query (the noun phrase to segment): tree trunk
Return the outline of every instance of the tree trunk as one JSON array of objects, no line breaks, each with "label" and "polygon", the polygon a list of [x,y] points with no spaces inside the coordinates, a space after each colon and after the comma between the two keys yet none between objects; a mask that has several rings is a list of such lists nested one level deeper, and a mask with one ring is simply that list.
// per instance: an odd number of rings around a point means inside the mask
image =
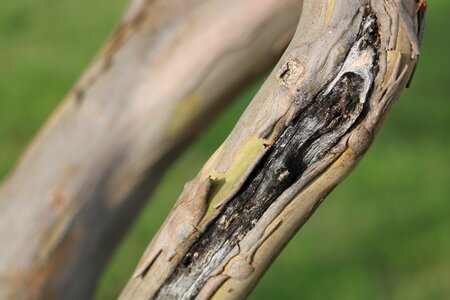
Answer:
[{"label": "tree trunk", "polygon": [[328,194],[355,166],[367,150],[391,107],[410,78],[419,53],[417,33],[422,25],[415,20],[416,0],[305,0],[299,25],[293,40],[283,57],[243,115],[230,135],[206,163],[195,179],[188,183],[169,216],[146,251],[120,298],[127,299],[207,299],[213,296],[219,299],[235,299],[247,296],[277,255]]},{"label": "tree trunk", "polygon": [[298,3],[294,0],[171,0],[134,0],[115,34],[32,143],[14,171],[0,188],[0,299],[42,298],[86,299],[91,295],[97,277],[112,251],[170,163],[192,138],[232,99],[231,95],[236,93],[273,64],[290,41],[299,15]]}]

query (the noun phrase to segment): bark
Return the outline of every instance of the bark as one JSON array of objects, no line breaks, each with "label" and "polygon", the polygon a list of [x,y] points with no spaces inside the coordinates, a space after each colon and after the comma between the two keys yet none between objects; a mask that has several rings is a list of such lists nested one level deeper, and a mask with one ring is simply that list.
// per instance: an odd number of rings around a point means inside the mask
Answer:
[{"label": "bark", "polygon": [[286,52],[226,140],[206,163],[195,179],[188,183],[167,219],[149,246],[119,299],[207,299],[214,296],[220,299],[235,299],[247,296],[280,251],[331,191],[356,165],[371,144],[388,112],[409,80],[419,53],[417,34],[419,25],[414,14],[416,0],[307,0],[294,38]]},{"label": "bark", "polygon": [[91,295],[97,277],[114,248],[170,163],[176,156],[232,98],[231,96],[269,68],[279,57],[294,33],[299,14],[298,3],[294,0],[172,0],[134,0],[116,32],[85,74],[68,95],[29,147],[14,171],[0,187],[0,299],[42,298],[86,299]]}]

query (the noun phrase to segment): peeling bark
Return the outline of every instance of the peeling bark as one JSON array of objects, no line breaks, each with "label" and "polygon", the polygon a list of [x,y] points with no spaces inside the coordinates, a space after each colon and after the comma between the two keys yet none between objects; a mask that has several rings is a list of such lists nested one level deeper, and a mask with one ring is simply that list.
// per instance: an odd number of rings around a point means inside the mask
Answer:
[{"label": "peeling bark", "polygon": [[47,299],[51,298],[86,299],[91,295],[96,279],[114,248],[170,163],[216,114],[231,100],[233,95],[270,67],[279,57],[294,33],[299,14],[298,3],[294,0],[172,0],[133,0],[118,29],[85,74],[75,86],[27,150],[14,171],[0,188],[0,299]]},{"label": "peeling bark", "polygon": [[[374,15],[370,14],[362,23],[361,28],[365,31],[355,43],[344,63],[345,72],[329,84],[282,132],[268,152],[261,160],[238,193],[234,196],[201,236],[195,242],[160,290],[156,298],[164,299],[168,297],[181,298],[194,298],[211,275],[239,242],[258,222],[273,202],[296,181],[305,179],[304,175],[328,153],[351,127],[356,125],[363,111],[369,89],[372,85],[376,74],[375,59],[378,39]],[[367,54],[367,61],[361,66],[356,66],[356,70],[346,66]],[[176,290],[177,294],[173,296],[173,286],[183,286]],[[249,255],[246,260],[251,261],[253,257]],[[283,72],[282,80],[287,74]],[[360,77],[361,72],[366,78]]]},{"label": "peeling bark", "polygon": [[232,133],[205,165],[194,180],[188,183],[169,216],[143,256],[135,272],[122,293],[121,299],[207,299],[213,297],[228,299],[243,298],[251,291],[277,254],[332,190],[356,165],[368,149],[388,112],[409,80],[419,55],[418,26],[414,12],[416,0],[311,0],[304,2],[303,11],[297,31],[287,51],[241,118]]}]

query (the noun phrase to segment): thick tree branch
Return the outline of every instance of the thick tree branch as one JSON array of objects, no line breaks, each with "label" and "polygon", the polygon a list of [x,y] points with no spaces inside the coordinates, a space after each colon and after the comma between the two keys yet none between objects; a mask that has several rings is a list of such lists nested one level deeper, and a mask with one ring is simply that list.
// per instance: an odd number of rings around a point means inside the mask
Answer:
[{"label": "thick tree branch", "polygon": [[229,137],[204,166],[195,179],[187,184],[171,213],[145,253],[120,299],[206,299],[213,296],[226,299],[243,298],[248,294],[283,247],[320,204],[328,193],[355,167],[370,145],[388,111],[408,81],[416,62],[419,51],[416,20],[412,18],[416,0],[311,0],[304,2],[303,13],[295,36],[284,56],[245,112]]},{"label": "thick tree branch", "polygon": [[117,31],[86,73],[70,93],[33,142],[10,177],[0,187],[0,299],[10,299],[62,297],[66,299],[86,299],[91,293],[98,275],[114,247],[157,183],[168,165],[181,150],[231,99],[230,94],[236,92],[274,63],[290,40],[299,16],[298,3],[293,0],[188,0],[134,0]]}]

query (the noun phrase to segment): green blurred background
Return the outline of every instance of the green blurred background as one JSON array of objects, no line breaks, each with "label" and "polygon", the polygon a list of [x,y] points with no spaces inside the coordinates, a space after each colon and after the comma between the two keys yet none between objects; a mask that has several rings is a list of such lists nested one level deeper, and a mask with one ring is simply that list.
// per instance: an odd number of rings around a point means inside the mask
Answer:
[{"label": "green blurred background", "polygon": [[[450,299],[450,87],[450,2],[443,0],[429,0],[426,35],[420,63],[412,88],[405,92],[391,114],[379,138],[355,172],[329,196],[327,200],[293,240],[274,264],[250,299]],[[0,4],[0,179],[4,177],[12,168],[29,141],[77,79],[110,33],[126,4],[125,0],[8,0],[2,0]],[[243,94],[195,143],[175,164],[168,173],[108,266],[97,291],[96,299],[113,299],[120,291],[152,236],[182,189],[183,183],[194,176],[212,152],[224,139],[258,87],[258,83]]]}]

